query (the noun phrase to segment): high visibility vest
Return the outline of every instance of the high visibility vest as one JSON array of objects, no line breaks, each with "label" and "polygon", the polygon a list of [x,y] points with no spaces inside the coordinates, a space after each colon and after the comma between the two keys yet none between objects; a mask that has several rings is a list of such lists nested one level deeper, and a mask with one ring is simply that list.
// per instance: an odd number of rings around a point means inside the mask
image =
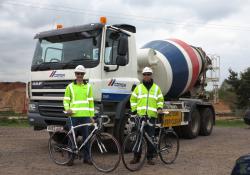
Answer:
[{"label": "high visibility vest", "polygon": [[163,104],[164,100],[162,93],[159,87],[159,86],[154,83],[153,84],[149,91],[148,91],[146,87],[141,83],[142,84],[137,85],[130,97],[130,103],[132,112],[135,111],[137,111],[137,113],[139,116],[148,115],[148,117],[152,117],[156,118],[157,116],[157,109],[159,108],[163,108]]},{"label": "high visibility vest", "polygon": [[70,83],[66,88],[63,102],[65,111],[66,110],[71,109],[73,112],[72,117],[93,117],[94,115],[94,104],[92,86],[89,84],[82,84]]}]

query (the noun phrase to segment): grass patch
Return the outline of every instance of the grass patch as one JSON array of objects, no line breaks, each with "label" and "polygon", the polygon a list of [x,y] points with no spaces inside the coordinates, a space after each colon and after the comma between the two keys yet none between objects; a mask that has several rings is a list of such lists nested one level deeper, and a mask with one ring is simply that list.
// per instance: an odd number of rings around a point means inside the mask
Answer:
[{"label": "grass patch", "polygon": [[245,122],[241,119],[237,119],[233,120],[216,120],[216,122],[215,126],[220,127],[228,127],[243,128],[248,127],[248,125],[244,123]]},{"label": "grass patch", "polygon": [[0,116],[24,116],[25,114],[16,113],[13,111],[0,111]]},{"label": "grass patch", "polygon": [[0,119],[0,126],[4,126],[15,127],[29,127],[29,124],[27,119],[11,119],[3,118],[5,119]]}]

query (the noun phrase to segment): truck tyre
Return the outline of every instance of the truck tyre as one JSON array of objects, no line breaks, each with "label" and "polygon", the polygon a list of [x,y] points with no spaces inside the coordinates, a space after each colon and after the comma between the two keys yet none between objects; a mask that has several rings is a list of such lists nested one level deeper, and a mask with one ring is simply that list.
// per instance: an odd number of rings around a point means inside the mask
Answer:
[{"label": "truck tyre", "polygon": [[195,110],[192,110],[191,115],[191,120],[190,120],[188,125],[183,126],[182,131],[183,137],[187,139],[192,139],[197,137],[199,133],[200,129],[200,124],[201,120],[199,111],[197,109],[193,109]]},{"label": "truck tyre", "polygon": [[210,135],[213,129],[214,120],[214,116],[212,110],[210,108],[206,108],[202,110],[201,111],[201,120],[200,135],[205,136],[206,136]]},{"label": "truck tyre", "polygon": [[245,123],[245,124],[250,125],[250,110],[248,109],[247,109],[243,118]]},{"label": "truck tyre", "polygon": [[183,138],[182,126],[174,126],[173,128],[176,133],[177,134],[179,138]]},{"label": "truck tyre", "polygon": [[128,123],[128,115],[125,113],[121,118],[116,120],[115,124],[114,133],[115,138],[120,142],[118,143],[123,143],[124,138],[128,133],[129,132],[128,129],[127,125]]}]

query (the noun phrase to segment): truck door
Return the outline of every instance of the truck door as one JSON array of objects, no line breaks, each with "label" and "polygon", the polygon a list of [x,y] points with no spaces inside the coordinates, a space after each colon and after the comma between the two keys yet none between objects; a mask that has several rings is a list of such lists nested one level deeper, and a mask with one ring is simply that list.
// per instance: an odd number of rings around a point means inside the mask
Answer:
[{"label": "truck door", "polygon": [[[102,100],[107,101],[114,101],[118,102],[122,100],[128,96],[131,92],[131,87],[133,83],[133,79],[131,78],[135,76],[133,72],[131,69],[132,64],[130,59],[129,61],[129,50],[124,57],[124,65],[122,66],[118,66],[118,46],[121,42],[121,38],[128,41],[129,36],[124,33],[119,32],[112,29],[108,28],[106,34],[104,57],[102,71],[102,87],[101,91],[102,95]],[[129,43],[127,41],[127,49],[128,47]]]}]

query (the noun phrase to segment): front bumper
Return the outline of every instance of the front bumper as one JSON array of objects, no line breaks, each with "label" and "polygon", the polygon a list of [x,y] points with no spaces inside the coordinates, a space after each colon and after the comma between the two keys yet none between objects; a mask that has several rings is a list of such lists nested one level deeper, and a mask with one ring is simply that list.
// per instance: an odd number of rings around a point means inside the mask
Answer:
[{"label": "front bumper", "polygon": [[30,125],[33,126],[34,126],[34,130],[39,130],[46,129],[48,125],[62,125],[64,126],[67,122],[67,118],[65,117],[49,117],[43,116],[38,113],[28,113],[28,120]]}]

